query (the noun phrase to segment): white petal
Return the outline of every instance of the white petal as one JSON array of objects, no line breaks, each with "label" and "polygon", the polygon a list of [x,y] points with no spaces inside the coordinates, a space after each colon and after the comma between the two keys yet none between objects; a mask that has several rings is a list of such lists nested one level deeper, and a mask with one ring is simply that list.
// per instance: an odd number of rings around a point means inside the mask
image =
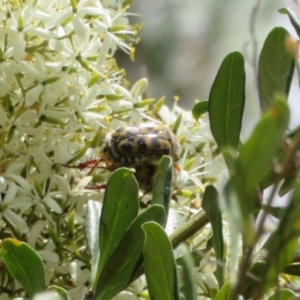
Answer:
[{"label": "white petal", "polygon": [[109,11],[99,7],[84,7],[79,9],[80,13],[83,13],[93,15],[108,15],[109,13]]},{"label": "white petal", "polygon": [[41,250],[36,252],[38,252],[38,253],[44,261],[48,262],[52,262],[54,263],[59,262],[59,258],[58,254],[52,251],[48,250]]},{"label": "white petal", "polygon": [[51,290],[43,292],[42,292],[34,295],[32,299],[33,300],[60,300],[63,298],[55,291],[49,291]]},{"label": "white petal", "polygon": [[22,233],[27,233],[29,230],[29,226],[28,228],[27,224],[24,219],[23,219],[18,215],[11,210],[10,209],[6,209],[3,214],[4,214],[5,219],[11,224],[18,230]]},{"label": "white petal", "polygon": [[7,182],[3,176],[0,176],[0,192],[2,192],[6,190],[7,186]]},{"label": "white petal", "polygon": [[16,39],[14,40],[13,47],[13,57],[17,60],[18,60],[22,59],[25,55],[25,46],[24,37],[24,33],[20,32],[17,32],[16,35]]},{"label": "white petal", "polygon": [[[35,78],[40,80],[41,79],[41,75],[38,70],[34,68],[31,64],[26,61],[20,61],[18,62],[23,71],[24,73],[24,71],[29,75],[34,77]],[[44,80],[43,78],[42,82]]]},{"label": "white petal", "polygon": [[37,240],[45,226],[46,222],[41,220],[38,220],[31,228],[29,234],[29,236],[27,242],[31,247],[35,248],[35,245]]},{"label": "white petal", "polygon": [[62,192],[68,194],[71,192],[70,185],[70,184],[67,180],[67,179],[59,175],[55,175],[55,179],[59,189]]},{"label": "white petal", "polygon": [[43,198],[43,200],[49,208],[53,210],[55,212],[59,214],[62,213],[62,209],[61,208],[56,201],[52,198],[46,196],[46,197]]},{"label": "white petal", "polygon": [[145,78],[143,78],[135,83],[131,90],[131,93],[134,98],[136,98],[140,96],[146,91],[148,84],[148,80]]},{"label": "white petal", "polygon": [[17,120],[22,126],[27,125],[29,125],[36,120],[37,116],[37,114],[36,110],[30,109],[26,110]]},{"label": "white petal", "polygon": [[76,283],[84,283],[86,280],[86,276],[82,271],[78,262],[76,261],[74,261],[70,263],[69,271],[72,278]]},{"label": "white petal", "polygon": [[58,146],[57,144],[54,150],[54,163],[63,163],[71,159],[71,155],[69,151],[69,147],[64,143],[60,142],[58,142]]},{"label": "white petal", "polygon": [[104,23],[98,20],[93,20],[92,24],[93,26],[94,27],[98,29],[98,31],[103,32],[108,30],[108,26]]},{"label": "white petal", "polygon": [[14,199],[18,191],[17,186],[13,181],[12,183],[10,183],[4,199],[3,202],[4,203],[8,204],[12,202]]},{"label": "white petal", "polygon": [[10,90],[10,87],[8,83],[3,80],[0,80],[0,97],[4,97]]},{"label": "white petal", "polygon": [[31,35],[35,35],[43,39],[50,40],[50,39],[55,37],[55,34],[51,31],[47,29],[43,28],[36,27],[30,26],[23,31]]},{"label": "white petal", "polygon": [[84,187],[85,188],[92,179],[92,176],[87,176],[80,180],[74,189],[75,190],[81,191]]},{"label": "white petal", "polygon": [[42,149],[38,147],[34,146],[35,147],[28,147],[28,152],[32,157],[37,164],[44,164],[48,166],[52,166],[52,162]]},{"label": "white petal", "polygon": [[43,86],[40,84],[37,85],[37,86],[27,92],[25,98],[25,102],[27,106],[30,106],[37,102],[38,102],[40,96],[43,91]]},{"label": "white petal", "polygon": [[122,292],[116,296],[111,299],[113,300],[136,300],[137,298],[136,294],[132,294],[134,293],[123,291],[125,292]]},{"label": "white petal", "polygon": [[72,14],[71,9],[71,7],[69,7],[67,11],[66,11],[62,14],[48,22],[45,23],[45,27],[50,30],[58,25],[59,25],[67,18]]},{"label": "white petal", "polygon": [[184,170],[180,170],[180,171],[177,177],[176,183],[176,187],[179,189],[183,189],[189,179],[189,174],[188,172]]},{"label": "white petal", "polygon": [[162,106],[162,107],[159,112],[158,114],[161,119],[162,119],[165,124],[169,125],[175,122],[175,116],[172,114],[167,106]]},{"label": "white petal", "polygon": [[7,177],[8,178],[12,179],[20,185],[23,189],[29,193],[31,191],[32,187],[30,183],[22,177],[18,175],[10,174],[8,174]]},{"label": "white petal", "polygon": [[[111,46],[112,40],[111,42],[111,38],[107,35],[106,35],[102,44],[99,52],[98,55],[97,65],[97,69],[101,69],[102,65],[105,63],[106,59],[106,57]],[[130,94],[129,91],[128,93]]]},{"label": "white petal", "polygon": [[109,101],[109,105],[114,112],[117,112],[125,110],[133,109],[133,103],[126,100],[117,100],[115,101]]},{"label": "white petal", "polygon": [[73,19],[73,24],[75,32],[80,38],[84,38],[86,35],[87,31],[85,25],[82,20],[78,15],[75,15]]},{"label": "white petal", "polygon": [[180,215],[178,213],[176,209],[170,208],[166,226],[166,231],[168,235],[172,234],[177,227],[182,223],[180,219]]}]

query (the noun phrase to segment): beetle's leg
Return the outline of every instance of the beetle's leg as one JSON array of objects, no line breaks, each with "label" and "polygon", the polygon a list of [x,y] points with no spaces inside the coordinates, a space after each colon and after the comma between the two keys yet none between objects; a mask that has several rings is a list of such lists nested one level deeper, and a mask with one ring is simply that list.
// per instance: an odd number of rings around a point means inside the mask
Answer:
[{"label": "beetle's leg", "polygon": [[[83,169],[90,168],[91,168],[91,171],[87,174],[89,175],[98,167],[99,163],[104,161],[104,158],[99,158],[101,159],[94,159],[86,161],[87,162],[80,163],[77,165],[60,164],[64,167],[69,168],[77,168],[81,170]],[[108,169],[104,167],[102,167],[100,168],[106,169]]]},{"label": "beetle's leg", "polygon": [[87,186],[87,189],[92,190],[100,190],[105,189],[107,185],[106,184],[103,184],[99,185]]},{"label": "beetle's leg", "polygon": [[[104,162],[105,160],[103,157],[97,160],[96,161],[94,164],[94,166],[92,166],[90,171],[89,171],[87,175],[91,175],[93,172],[98,166],[100,162]],[[108,169],[104,167],[102,167],[105,169]]]}]

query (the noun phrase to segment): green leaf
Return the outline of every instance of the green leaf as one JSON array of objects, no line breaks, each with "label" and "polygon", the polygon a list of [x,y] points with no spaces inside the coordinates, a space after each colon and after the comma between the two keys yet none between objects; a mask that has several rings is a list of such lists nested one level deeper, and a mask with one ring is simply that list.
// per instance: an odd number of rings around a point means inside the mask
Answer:
[{"label": "green leaf", "polygon": [[288,124],[289,116],[289,110],[286,103],[283,99],[276,98],[270,110],[268,110],[254,129],[253,133],[245,144],[240,148],[240,156],[237,162],[236,173],[232,180],[237,192],[240,208],[242,212],[245,225],[249,223],[250,214],[255,208],[259,209],[260,204],[257,200],[257,188],[264,177],[273,167],[273,161],[280,147],[286,129]]},{"label": "green leaf", "polygon": [[152,222],[142,225],[145,235],[144,256],[145,272],[149,293],[151,299],[159,299],[172,300],[176,298],[179,299],[179,295],[175,295],[175,273],[176,271],[174,258],[171,243],[163,228],[156,223]]},{"label": "green leaf", "polygon": [[287,14],[290,20],[290,21],[299,37],[300,37],[300,23],[298,18],[297,15],[288,8],[282,8],[278,10],[280,11],[279,12],[283,14]]},{"label": "green leaf", "polygon": [[197,103],[196,103],[193,108],[192,110],[192,114],[195,119],[198,120],[201,116],[207,112],[208,112],[208,101],[202,101]]},{"label": "green leaf", "polygon": [[230,283],[231,282],[226,282],[219,291],[215,298],[213,299],[216,300],[229,300],[231,290]]},{"label": "green leaf", "polygon": [[[223,234],[222,217],[219,205],[218,193],[215,187],[211,185],[206,187],[203,198],[202,207],[206,213],[208,219],[211,224],[213,234],[212,239],[212,244],[216,255],[216,259],[222,264],[224,263],[224,243]],[[220,287],[223,286],[224,280],[224,266],[218,264],[215,272],[216,278],[218,282]]]},{"label": "green leaf", "polygon": [[127,287],[134,275],[136,270],[142,266],[142,257],[144,238],[142,227],[142,225],[148,222],[153,221],[163,225],[165,218],[165,212],[162,206],[158,205],[152,205],[143,212],[132,222],[119,244],[117,248],[109,259],[95,285],[96,288],[94,296],[94,300],[109,300]]},{"label": "green leaf", "polygon": [[100,254],[99,241],[99,229],[100,219],[102,204],[95,201],[90,200],[87,202],[85,224],[85,234],[88,248],[91,254],[92,261],[91,262],[91,285],[93,285],[97,273],[97,269],[99,261]]},{"label": "green leaf", "polygon": [[231,240],[228,246],[230,255],[230,262],[228,268],[228,276],[230,281],[235,281],[237,277],[237,273],[236,269],[238,265],[240,258],[240,236],[243,230],[243,216],[239,202],[240,202],[237,193],[235,186],[234,188],[234,183],[232,179],[230,179],[225,186],[224,191],[225,201],[223,201],[224,207],[224,213],[229,224]]},{"label": "green leaf", "polygon": [[296,276],[300,277],[300,263],[292,263],[294,264],[290,264],[284,267],[283,273],[294,276]]},{"label": "green leaf", "polygon": [[209,101],[208,105],[211,130],[215,140],[219,147],[228,146],[235,148],[237,148],[239,140],[240,132],[242,123],[242,119],[245,101],[245,80],[244,59],[240,52],[233,52],[226,56],[222,63],[211,89],[209,96]]},{"label": "green leaf", "polygon": [[182,291],[185,297],[185,299],[193,300],[197,300],[196,288],[195,281],[193,275],[193,269],[195,266],[194,260],[192,255],[187,245],[182,244],[180,248],[181,253],[182,271],[182,278],[183,284]]},{"label": "green leaf", "polygon": [[266,263],[266,271],[259,285],[261,296],[267,288],[276,283],[279,274],[284,271],[285,267],[292,262],[294,257],[300,235],[299,217],[300,211],[300,183],[298,182],[291,200],[284,213],[277,228],[270,236],[264,245],[267,255],[265,259]]},{"label": "green leaf", "polygon": [[261,107],[263,111],[269,108],[272,104],[275,94],[278,93],[288,96],[294,69],[294,60],[287,50],[285,44],[288,33],[284,28],[278,27],[271,31],[266,39],[259,57],[258,70],[259,83],[258,87]]},{"label": "green leaf", "polygon": [[138,185],[135,178],[130,170],[125,168],[120,168],[112,173],[107,185],[105,193],[100,221],[100,234],[99,238],[100,252],[100,259],[97,270],[96,281],[100,274],[111,256],[119,245],[126,231],[131,223],[137,215],[139,210]]},{"label": "green leaf", "polygon": [[232,176],[234,174],[236,166],[236,162],[238,157],[238,153],[237,150],[231,147],[227,146],[226,146],[222,148],[222,154],[226,163],[229,173]]},{"label": "green leaf", "polygon": [[172,189],[173,173],[173,165],[172,158],[168,156],[163,156],[161,160],[160,161],[157,173],[154,180],[153,187],[152,204],[158,204],[163,206],[165,210],[166,214],[166,220],[167,218],[169,209],[169,205],[171,198]]},{"label": "green leaf", "polygon": [[31,297],[36,293],[45,290],[45,276],[44,265],[42,260],[38,254],[27,244],[11,238],[7,238],[2,241],[0,245],[0,253],[4,262],[12,276],[21,284],[29,295]]},{"label": "green leaf", "polygon": [[268,300],[293,300],[297,299],[297,295],[292,291],[288,289],[283,289],[279,291],[274,293]]}]

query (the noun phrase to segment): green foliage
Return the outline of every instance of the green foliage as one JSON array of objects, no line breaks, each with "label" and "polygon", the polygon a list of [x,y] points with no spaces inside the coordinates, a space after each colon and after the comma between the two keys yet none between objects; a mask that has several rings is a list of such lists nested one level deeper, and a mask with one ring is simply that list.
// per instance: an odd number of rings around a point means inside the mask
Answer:
[{"label": "green foliage", "polygon": [[269,108],[272,104],[273,99],[276,93],[280,93],[288,96],[292,79],[294,68],[294,60],[290,53],[288,53],[286,45],[286,40],[288,36],[288,32],[283,28],[279,27],[280,28],[274,28],[269,34],[263,46],[259,59],[259,94],[261,107],[264,111]]},{"label": "green foliage", "polygon": [[172,159],[169,157],[165,156],[161,159],[158,170],[154,180],[153,187],[152,204],[157,204],[163,206],[165,210],[166,214],[166,218],[165,222],[166,222],[168,214],[169,208],[169,204],[171,196],[172,191],[173,169]]},{"label": "green foliage", "polygon": [[[163,157],[160,163],[155,181],[156,183],[154,188],[152,205],[145,210],[141,214],[137,215],[139,205],[137,191],[137,184],[130,170],[123,168],[116,170],[110,178],[107,185],[101,213],[100,222],[98,221],[100,214],[99,206],[91,201],[88,204],[86,223],[86,230],[87,240],[92,257],[92,262],[98,262],[96,266],[92,271],[93,281],[92,285],[93,297],[98,300],[110,299],[127,287],[141,269],[143,262],[142,256],[145,239],[142,228],[143,224],[153,221],[164,226],[166,221],[166,215],[164,207],[168,208],[171,195],[171,189],[173,177],[172,160],[168,157]],[[99,240],[101,246],[96,248]],[[99,236],[98,239],[94,236]]]},{"label": "green foliage", "polygon": [[194,106],[192,110],[192,114],[195,119],[198,120],[201,116],[207,112],[208,112],[208,101],[202,101],[200,102],[195,105]]},{"label": "green foliage", "polygon": [[[300,24],[299,19],[294,12],[287,8],[283,8],[279,10],[280,13],[287,14],[290,20],[290,21],[294,28],[299,38],[300,36]],[[290,44],[291,48],[292,51],[290,51],[293,56],[294,56],[295,60],[296,69],[298,74],[298,84],[300,87],[300,72],[299,53],[298,48],[299,44],[299,40],[294,40],[294,45],[292,44]]]},{"label": "green foliage", "polygon": [[276,299],[285,300],[292,300],[297,299],[297,295],[290,290],[288,289],[283,289],[279,291],[274,293],[268,300],[278,300]]},{"label": "green foliage", "polygon": [[222,217],[221,212],[219,206],[218,192],[214,186],[208,186],[205,191],[203,198],[202,206],[207,215],[208,219],[211,224],[213,234],[212,239],[212,245],[215,251],[216,257],[219,263],[216,270],[215,274],[218,281],[220,287],[223,286],[224,280],[224,267],[225,263],[224,258],[224,243],[223,234]]},{"label": "green foliage", "polygon": [[181,255],[182,261],[182,270],[183,268],[182,276],[183,284],[182,291],[185,298],[186,299],[193,300],[197,300],[195,281],[193,277],[193,268],[195,267],[195,263],[194,258],[190,252],[188,246],[184,244],[180,246],[180,248],[182,256]]},{"label": "green foliage", "polygon": [[[240,144],[240,137],[245,99],[245,74],[244,59],[241,53],[234,52],[225,57],[214,80],[208,100],[195,104],[192,114],[197,121],[208,112],[212,133],[218,148],[213,154],[217,156],[221,152],[226,162],[228,170],[228,179],[223,188],[218,190],[210,179],[205,178],[199,184],[199,191],[174,190],[175,170],[171,157],[162,156],[153,184],[151,203],[146,209],[140,210],[139,187],[131,169],[119,168],[112,173],[107,183],[102,206],[98,202],[91,200],[87,203],[84,229],[90,258],[82,258],[91,263],[90,294],[84,299],[109,300],[128,287],[136,278],[145,273],[149,296],[146,291],[142,296],[149,299],[176,299],[196,300],[201,286],[201,295],[219,300],[236,300],[242,296],[246,299],[261,299],[269,294],[269,300],[280,299],[294,299],[300,295],[291,287],[294,279],[300,277],[299,250],[300,227],[299,222],[300,209],[299,154],[300,137],[299,133],[288,136],[289,112],[287,102],[294,66],[294,59],[286,49],[286,40],[289,35],[285,28],[275,28],[268,35],[259,56],[258,68],[259,98],[263,114],[247,140]],[[70,299],[67,291],[58,285],[46,286],[44,265],[39,255],[25,243],[9,238],[1,241],[0,252],[3,261],[10,273],[23,287],[29,298],[47,289],[55,291],[60,299]],[[186,202],[194,198],[202,200],[202,209],[168,237],[164,229],[167,223],[171,197],[175,200],[188,194]],[[210,262],[215,268],[210,272],[218,283],[193,278],[194,273],[212,251],[216,262]],[[76,247],[67,248],[71,244],[64,243],[56,230],[49,226],[48,232],[59,252],[63,256],[62,248],[74,253],[81,259]],[[76,218],[75,210],[68,217],[66,232],[72,240],[76,235]],[[278,220],[278,226],[263,240],[267,216],[275,216]],[[280,197],[288,192],[292,193],[290,201],[286,206],[275,206],[271,203],[275,197]],[[288,9],[282,9],[289,17],[299,35],[300,26],[296,16]],[[189,247],[181,246],[181,255],[175,262],[173,249],[189,241]],[[188,172],[197,161],[190,155],[184,171]],[[267,186],[273,186],[267,203],[263,202],[264,191]],[[89,141],[92,148],[97,147],[102,134],[99,130],[98,136]],[[175,133],[184,121],[180,114],[174,127]],[[279,286],[278,282],[287,280],[289,289]],[[77,152],[76,159],[88,151],[87,147]],[[42,189],[37,182],[35,188],[37,194],[43,195]],[[195,170],[205,173],[205,166],[197,165]],[[201,151],[201,145],[194,145],[191,140],[189,145]],[[190,206],[184,213],[193,213],[193,202]],[[184,149],[184,157],[189,155],[189,149]],[[209,236],[203,234],[205,225]],[[197,251],[192,247],[199,241]],[[15,230],[16,235],[23,237]],[[190,181],[195,179],[190,175]]]},{"label": "green foliage", "polygon": [[[131,280],[142,265],[142,257],[144,238],[142,229],[142,225],[148,222],[153,221],[163,224],[165,219],[164,209],[158,205],[153,205],[138,216],[132,223],[124,235],[118,246],[104,266],[100,274],[99,278],[95,283],[95,289],[94,298],[97,300],[108,300],[127,287]],[[100,265],[101,263],[101,254],[100,256]]]},{"label": "green foliage", "polygon": [[240,52],[232,52],[223,61],[211,88],[209,98],[208,107],[211,131],[219,147],[230,146],[234,148],[238,146],[240,132],[242,124],[242,119],[245,102],[245,80],[244,59]]},{"label": "green foliage", "polygon": [[129,226],[137,216],[139,207],[138,194],[138,185],[131,171],[124,168],[122,168],[115,171],[108,182],[105,193],[100,221],[99,246],[101,255],[97,269],[97,278],[99,278],[100,274],[107,262],[118,246]]},{"label": "green foliage", "polygon": [[149,222],[142,226],[145,234],[144,254],[145,268],[145,273],[148,285],[149,293],[151,299],[164,299],[168,300],[179,299],[177,284],[175,272],[177,272],[171,244],[167,236],[162,227],[155,223]]},{"label": "green foliage", "polygon": [[7,238],[2,241],[0,245],[0,253],[3,260],[12,276],[22,285],[31,298],[35,293],[43,291],[45,288],[45,280],[44,265],[42,260],[38,254],[30,247],[26,243],[20,242],[18,240]]}]

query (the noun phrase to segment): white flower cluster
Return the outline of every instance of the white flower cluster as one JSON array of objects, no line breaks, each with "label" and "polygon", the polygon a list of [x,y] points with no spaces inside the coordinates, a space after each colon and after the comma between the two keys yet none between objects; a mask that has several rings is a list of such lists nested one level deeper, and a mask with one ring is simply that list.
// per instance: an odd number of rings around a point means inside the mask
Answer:
[{"label": "white flower cluster", "polygon": [[[46,264],[46,284],[63,284],[70,292],[74,299],[80,299],[90,274],[87,268],[88,263],[82,227],[85,214],[84,206],[89,199],[99,199],[99,192],[86,188],[92,178],[86,170],[68,168],[79,161],[84,162],[99,155],[99,145],[106,131],[129,123],[157,119],[173,127],[180,114],[182,120],[177,132],[183,148],[183,158],[180,163],[182,169],[177,182],[178,191],[176,209],[190,218],[200,207],[200,197],[206,185],[213,181],[219,182],[219,187],[226,175],[224,162],[218,156],[214,157],[215,145],[206,121],[192,119],[191,114],[176,107],[172,110],[161,104],[155,113],[147,110],[152,99],[142,100],[142,95],[147,87],[147,80],[141,79],[128,91],[123,71],[119,69],[113,55],[118,48],[133,56],[134,36],[140,25],[131,26],[128,21],[127,7],[123,6],[125,1],[114,0],[50,1],[45,0],[25,1],[2,0],[0,7],[0,158],[0,240],[6,237],[13,237],[26,242],[38,251]],[[75,236],[68,238],[68,223],[75,219]],[[98,171],[100,181],[107,178],[107,170]],[[195,211],[191,213],[189,201],[196,198]],[[12,288],[8,279],[6,289]],[[0,299],[6,299],[4,293]]]}]

